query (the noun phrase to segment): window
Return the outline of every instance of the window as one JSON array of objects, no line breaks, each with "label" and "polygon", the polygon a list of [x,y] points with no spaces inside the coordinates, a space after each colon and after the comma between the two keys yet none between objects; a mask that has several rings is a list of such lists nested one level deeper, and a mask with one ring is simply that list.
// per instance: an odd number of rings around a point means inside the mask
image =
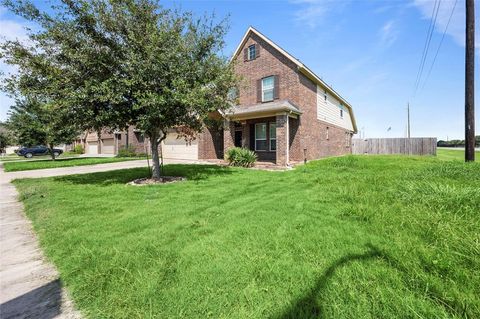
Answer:
[{"label": "window", "polygon": [[228,100],[233,101],[238,97],[238,92],[236,87],[233,87],[229,89],[227,95]]},{"label": "window", "polygon": [[269,126],[269,133],[270,147],[270,151],[276,151],[276,123],[270,123]]},{"label": "window", "polygon": [[326,127],[326,140],[329,140],[329,127]]},{"label": "window", "polygon": [[266,151],[267,149],[266,128],[266,123],[259,123],[255,124],[255,150],[258,151]]},{"label": "window", "polygon": [[255,44],[253,44],[248,47],[248,60],[252,60],[256,58],[256,49]]},{"label": "window", "polygon": [[262,102],[271,101],[275,100],[274,99],[274,76],[270,76],[262,79]]},{"label": "window", "polygon": [[144,141],[144,135],[140,132],[135,132],[135,136],[137,140],[139,143],[143,143]]},{"label": "window", "polygon": [[340,116],[343,120],[343,109],[341,105],[340,110]]},{"label": "window", "polygon": [[350,141],[351,141],[350,137],[351,137],[349,132],[347,132],[345,133],[346,141],[346,147],[349,148],[350,146]]},{"label": "window", "polygon": [[324,90],[324,99],[325,103],[327,100],[328,94],[327,96],[327,92],[328,91]]}]

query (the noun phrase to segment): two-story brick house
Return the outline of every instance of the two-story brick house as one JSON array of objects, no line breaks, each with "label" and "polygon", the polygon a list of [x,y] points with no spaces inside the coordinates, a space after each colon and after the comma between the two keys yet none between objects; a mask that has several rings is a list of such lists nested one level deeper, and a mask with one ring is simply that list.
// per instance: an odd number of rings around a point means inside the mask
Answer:
[{"label": "two-story brick house", "polygon": [[232,58],[236,71],[245,81],[238,91],[239,104],[226,113],[225,117],[228,121],[224,134],[224,150],[234,146],[242,146],[254,150],[260,160],[274,161],[279,165],[285,165],[294,162],[350,153],[351,137],[357,131],[352,108],[349,103],[298,60],[255,29],[250,27],[239,44]]},{"label": "two-story brick house", "polygon": [[[241,82],[236,91],[238,104],[226,112],[211,115],[224,122],[223,128],[206,128],[193,143],[187,144],[183,139],[179,139],[174,131],[170,132],[162,147],[165,158],[186,159],[213,159],[222,158],[225,151],[234,146],[246,147],[256,152],[260,161],[270,161],[282,166],[295,162],[350,153],[351,137],[357,130],[351,105],[306,66],[251,26],[245,34],[232,57],[236,72],[241,78]],[[108,135],[108,152],[116,153],[119,147],[131,143],[140,151],[147,149],[144,145],[146,142],[136,130],[131,129],[127,132]],[[101,147],[95,136],[91,136],[92,146],[86,145],[86,151],[98,152]]]}]

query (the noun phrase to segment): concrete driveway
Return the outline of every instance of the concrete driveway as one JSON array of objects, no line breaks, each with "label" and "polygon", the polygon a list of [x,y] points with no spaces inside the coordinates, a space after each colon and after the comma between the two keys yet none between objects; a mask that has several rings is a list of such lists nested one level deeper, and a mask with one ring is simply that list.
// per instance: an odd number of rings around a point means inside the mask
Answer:
[{"label": "concrete driveway", "polygon": [[[43,318],[47,319],[56,318],[82,318],[81,314],[76,310],[67,292],[63,287],[57,269],[45,257],[39,246],[38,240],[32,228],[30,220],[25,216],[22,203],[18,201],[18,193],[10,181],[14,179],[25,178],[35,178],[99,172],[148,166],[146,160],[130,161],[82,166],[12,172],[4,173],[2,164],[0,164],[0,315],[1,319],[12,318]],[[178,163],[183,164],[207,164],[206,162],[183,160],[165,160],[166,164]]]}]

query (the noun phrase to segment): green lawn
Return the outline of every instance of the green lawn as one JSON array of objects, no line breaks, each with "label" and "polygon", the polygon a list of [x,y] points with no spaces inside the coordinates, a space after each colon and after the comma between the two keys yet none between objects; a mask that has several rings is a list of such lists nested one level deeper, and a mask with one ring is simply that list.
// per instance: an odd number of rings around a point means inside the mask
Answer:
[{"label": "green lawn", "polygon": [[67,158],[65,159],[59,158],[54,161],[52,160],[34,160],[14,162],[5,161],[3,165],[6,172],[30,170],[53,168],[65,167],[78,166],[98,164],[120,162],[122,161],[137,160],[142,158],[131,157],[133,158],[122,158],[112,157],[110,158],[91,157],[87,158]]},{"label": "green lawn", "polygon": [[48,257],[58,266],[63,282],[69,289],[77,306],[89,318],[435,318],[480,318],[480,164],[415,157],[377,156],[348,156],[312,162],[291,171],[275,172],[196,165],[171,165],[166,167],[167,175],[184,175],[189,181],[167,185],[129,186],[125,182],[145,175],[145,168],[34,180],[14,181]]},{"label": "green lawn", "polygon": [[[459,149],[451,149],[437,148],[437,157],[442,160],[459,160],[464,161],[465,154],[463,148]],[[476,151],[475,154],[475,161],[480,161],[480,151]]]}]

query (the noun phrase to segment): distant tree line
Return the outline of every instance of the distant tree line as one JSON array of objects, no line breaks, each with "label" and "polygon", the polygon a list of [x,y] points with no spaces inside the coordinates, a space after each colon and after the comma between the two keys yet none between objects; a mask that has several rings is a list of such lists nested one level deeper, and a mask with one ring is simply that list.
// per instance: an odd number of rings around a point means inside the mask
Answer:
[{"label": "distant tree line", "polygon": [[[450,140],[448,141],[440,140],[437,142],[437,146],[440,147],[464,147],[465,145],[465,140]],[[477,135],[475,138],[475,145],[476,147],[480,147],[480,135]]]}]

